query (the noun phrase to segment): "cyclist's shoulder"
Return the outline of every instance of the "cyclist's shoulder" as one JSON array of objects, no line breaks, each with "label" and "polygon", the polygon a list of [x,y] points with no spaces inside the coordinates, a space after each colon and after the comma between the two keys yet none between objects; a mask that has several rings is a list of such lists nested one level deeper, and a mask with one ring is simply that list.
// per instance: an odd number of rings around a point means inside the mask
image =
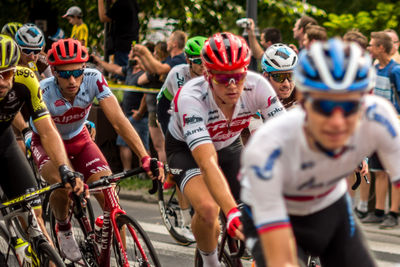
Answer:
[{"label": "cyclist's shoulder", "polygon": [[181,87],[180,91],[180,95],[187,97],[197,98],[201,97],[204,101],[206,99],[208,94],[207,94],[209,86],[208,82],[205,80],[203,76],[193,78],[188,81]]},{"label": "cyclist's shoulder", "polygon": [[40,87],[39,82],[36,77],[33,71],[26,67],[21,66],[17,66],[16,69],[14,77],[14,86],[18,86],[21,85],[31,91],[37,91]]}]

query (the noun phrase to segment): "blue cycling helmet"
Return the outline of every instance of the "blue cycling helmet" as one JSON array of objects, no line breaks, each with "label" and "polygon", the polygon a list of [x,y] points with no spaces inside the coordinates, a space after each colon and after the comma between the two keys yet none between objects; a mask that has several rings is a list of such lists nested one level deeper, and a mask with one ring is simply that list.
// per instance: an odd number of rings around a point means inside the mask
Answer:
[{"label": "blue cycling helmet", "polygon": [[21,48],[36,49],[42,48],[45,44],[45,40],[44,36],[42,32],[36,25],[31,23],[26,23],[28,24],[25,24],[19,29],[15,35],[15,40],[17,43]]},{"label": "blue cycling helmet", "polygon": [[297,63],[298,59],[296,52],[292,49],[286,45],[279,43],[271,45],[267,48],[262,57],[261,61],[261,65],[264,72],[287,71],[293,70]]},{"label": "blue cycling helmet", "polygon": [[358,91],[365,91],[373,87],[375,80],[375,70],[372,65],[372,60],[368,53],[362,49],[359,45],[353,42],[348,43],[344,42],[337,38],[333,38],[325,42],[316,42],[312,44],[309,50],[304,49],[299,56],[299,63],[294,71],[294,78],[296,86],[301,92],[310,92],[314,91],[336,93],[340,93]]}]

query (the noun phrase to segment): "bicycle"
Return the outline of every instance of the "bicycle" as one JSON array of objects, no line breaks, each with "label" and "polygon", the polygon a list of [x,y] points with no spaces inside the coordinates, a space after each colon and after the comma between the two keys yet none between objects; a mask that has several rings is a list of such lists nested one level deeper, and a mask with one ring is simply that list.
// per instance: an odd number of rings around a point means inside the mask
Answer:
[{"label": "bicycle", "polygon": [[183,227],[182,211],[179,204],[176,194],[177,194],[176,189],[177,191],[175,184],[171,190],[165,191],[161,182],[158,182],[158,203],[163,223],[172,237],[176,240],[177,243],[184,246],[188,246],[194,242],[183,235],[178,231]]},{"label": "bicycle", "polygon": [[[79,228],[74,230],[80,230],[83,238],[77,240],[80,249],[82,254],[82,261],[74,263],[83,266],[110,266],[111,256],[111,246],[116,266],[149,266],[161,266],[154,248],[147,234],[136,220],[128,215],[119,205],[117,197],[114,188],[114,184],[124,179],[137,174],[145,172],[141,167],[104,177],[88,185],[90,193],[95,193],[102,192],[105,198],[104,215],[101,237],[101,241],[96,241],[93,223],[86,215],[86,204],[82,196],[71,195],[72,198],[70,212],[70,221],[73,217],[79,224]],[[55,237],[55,220],[51,219],[51,226],[52,236]],[[58,249],[57,237],[54,241]],[[157,184],[153,180],[153,186]],[[157,164],[156,160],[151,162]]]},{"label": "bicycle", "polygon": [[[39,227],[31,204],[32,200],[42,195],[58,188],[65,187],[62,183],[56,185],[43,188],[23,195],[14,199],[4,202],[0,204],[0,209],[3,215],[4,221],[4,225],[0,223],[0,236],[2,247],[2,255],[1,259],[6,266],[50,266],[51,264],[60,267],[65,266],[61,258],[45,237]],[[18,253],[15,248],[18,240],[28,243],[24,252],[25,257]],[[26,227],[21,226],[22,222]]]}]

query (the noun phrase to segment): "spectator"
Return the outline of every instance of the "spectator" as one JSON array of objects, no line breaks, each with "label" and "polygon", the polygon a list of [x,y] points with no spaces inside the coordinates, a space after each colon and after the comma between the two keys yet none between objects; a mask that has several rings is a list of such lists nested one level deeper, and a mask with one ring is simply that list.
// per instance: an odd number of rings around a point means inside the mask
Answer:
[{"label": "spectator", "polygon": [[248,19],[250,23],[249,28],[247,28],[249,43],[252,53],[253,57],[259,60],[260,59],[262,58],[264,52],[267,48],[273,44],[277,43],[281,43],[282,41],[281,33],[279,29],[272,27],[267,28],[263,29],[260,35],[260,43],[258,43],[255,32],[255,25],[253,19],[249,18]]},{"label": "spectator", "polygon": [[70,38],[74,39],[79,40],[83,46],[87,46],[88,44],[88,37],[89,33],[87,25],[84,23],[82,17],[83,17],[81,8],[77,6],[71,6],[67,11],[62,17],[67,18],[69,23],[73,25],[73,26]]},{"label": "spectator", "polygon": [[391,53],[391,58],[398,63],[400,63],[400,55],[398,49],[399,51],[399,37],[396,31],[392,29],[387,29],[383,31],[390,36],[393,42],[393,45]]},{"label": "spectator", "polygon": [[167,50],[170,54],[163,63],[158,61],[146,47],[142,45],[135,45],[134,50],[135,55],[139,56],[145,67],[148,72],[153,74],[154,73],[160,75],[167,74],[175,65],[184,64],[186,63],[186,59],[184,53],[184,48],[187,38],[186,34],[182,31],[178,30],[172,33],[168,39],[167,44]]},{"label": "spectator", "polygon": [[361,33],[358,29],[353,29],[346,32],[347,33],[343,36],[343,40],[349,42],[353,41],[354,42],[358,43],[363,49],[367,49],[368,43],[368,38]]},{"label": "spectator", "polygon": [[[309,25],[318,25],[317,21],[313,18],[305,15],[303,16],[297,20],[293,29],[293,38],[297,40],[298,41],[299,49],[300,51],[303,47],[303,42],[305,31],[306,26]],[[297,48],[294,46],[296,45],[291,44],[290,47],[296,51],[297,51]]]},{"label": "spectator", "polygon": [[309,49],[312,43],[316,41],[326,41],[327,39],[327,35],[326,30],[324,27],[317,25],[307,25],[305,29],[305,31],[303,41],[303,47]]},{"label": "spectator", "polygon": [[110,28],[106,42],[106,51],[110,54],[114,54],[114,63],[120,66],[126,66],[128,63],[128,55],[131,49],[132,40],[138,42],[139,38],[139,21],[138,16],[139,8],[136,0],[112,0],[111,8],[106,11],[104,7],[104,0],[98,0],[98,11],[100,22],[111,22]]},{"label": "spectator", "polygon": [[[395,62],[391,57],[393,43],[391,38],[386,32],[371,32],[371,39],[369,43],[368,50],[373,58],[377,59],[378,63],[375,67],[377,71],[377,82],[374,89],[374,94],[379,95],[387,99],[395,106],[397,113],[400,113],[399,99],[400,81],[400,65]],[[388,183],[388,174],[382,166],[376,153],[369,158],[370,171],[375,173],[375,192],[376,196],[375,211],[368,214],[365,218],[361,220],[364,223],[371,223],[380,224],[380,228],[391,228],[398,225],[398,215],[400,200],[400,195],[398,190],[392,190],[391,206],[389,212],[385,217],[385,201],[387,193]]]},{"label": "spectator", "polygon": [[[147,111],[146,109],[145,100],[142,93],[125,91],[123,97],[122,108],[125,114],[139,135],[146,149],[149,150],[149,135]],[[140,77],[144,74],[143,66],[139,57],[133,55],[133,47],[129,55],[129,61],[127,65],[123,67],[116,64],[104,62],[97,55],[92,55],[95,62],[109,72],[126,77],[125,84],[137,86],[146,87],[146,82],[141,81]],[[120,150],[120,156],[124,171],[132,168],[132,152],[121,136],[118,136],[116,142]]]}]

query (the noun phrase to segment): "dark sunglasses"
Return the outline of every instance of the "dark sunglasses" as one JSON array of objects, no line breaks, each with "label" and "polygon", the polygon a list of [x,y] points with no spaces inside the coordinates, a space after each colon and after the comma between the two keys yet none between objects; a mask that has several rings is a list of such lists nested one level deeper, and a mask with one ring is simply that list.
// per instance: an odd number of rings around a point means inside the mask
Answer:
[{"label": "dark sunglasses", "polygon": [[68,79],[72,76],[75,78],[76,78],[80,77],[83,73],[84,72],[84,68],[80,69],[74,70],[67,70],[63,71],[59,70],[55,70],[55,71],[61,78]]},{"label": "dark sunglasses", "polygon": [[246,78],[247,72],[240,72],[242,73],[226,74],[212,74],[211,72],[211,77],[217,85],[218,84],[222,84],[226,86],[229,86],[232,82],[235,84],[237,84],[241,82]]},{"label": "dark sunglasses", "polygon": [[311,102],[313,110],[322,115],[328,117],[330,117],[337,108],[341,109],[345,118],[355,113],[360,109],[361,105],[361,101],[354,100],[352,101],[337,101],[322,99],[316,99],[309,96],[308,97],[307,95],[306,100]]},{"label": "dark sunglasses", "polygon": [[272,77],[272,78],[275,82],[282,83],[287,79],[290,83],[292,80],[292,73],[270,73],[269,76]]},{"label": "dark sunglasses", "polygon": [[198,58],[188,58],[190,62],[192,62],[194,64],[201,65],[202,63],[202,61],[200,57],[196,57]]},{"label": "dark sunglasses", "polygon": [[14,75],[15,69],[16,68],[11,68],[13,69],[3,70],[5,71],[0,71],[0,79],[7,80],[8,80]]},{"label": "dark sunglasses", "polygon": [[32,53],[35,55],[39,54],[41,51],[41,49],[33,49],[23,48],[21,49],[24,54],[28,54],[28,55]]}]

